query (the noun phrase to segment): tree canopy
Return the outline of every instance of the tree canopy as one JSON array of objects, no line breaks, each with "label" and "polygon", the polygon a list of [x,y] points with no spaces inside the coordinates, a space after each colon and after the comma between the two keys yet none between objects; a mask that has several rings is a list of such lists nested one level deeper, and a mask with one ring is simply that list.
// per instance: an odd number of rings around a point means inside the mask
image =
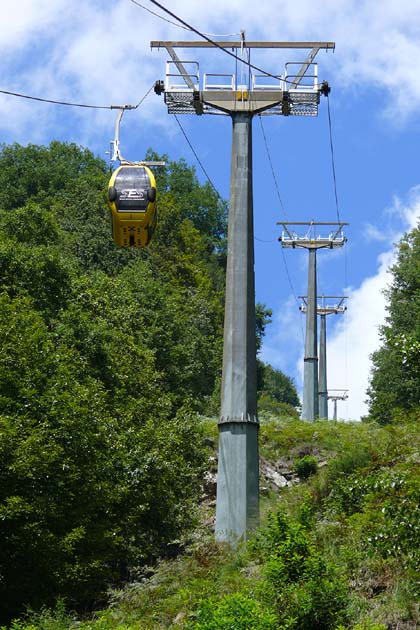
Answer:
[{"label": "tree canopy", "polygon": [[224,273],[223,264],[226,206],[208,186],[200,184],[193,169],[181,161],[160,169],[159,230],[148,250],[121,250],[111,241],[105,193],[110,172],[104,162],[76,145],[53,142],[49,147],[6,145],[0,151],[0,502],[0,622],[22,611],[24,605],[52,604],[58,595],[66,597],[70,606],[85,606],[101,598],[107,587],[164,553],[192,524],[203,471],[204,454],[194,411],[205,411],[221,372]]},{"label": "tree canopy", "polygon": [[[193,525],[206,461],[197,413],[214,412],[219,391],[222,357],[227,206],[210,185],[199,183],[194,170],[183,161],[173,162],[150,151],[147,158],[166,161],[166,167],[157,167],[158,201],[158,228],[148,249],[139,250],[116,248],[111,238],[106,193],[110,173],[106,164],[84,148],[54,141],[48,146],[0,146],[0,540],[0,624],[21,613],[26,605],[37,608],[54,604],[57,597],[64,597],[69,607],[84,608],[101,599],[109,586],[120,583],[170,551]],[[293,383],[286,376],[260,362],[261,391],[271,399],[295,405],[298,401]],[[256,305],[256,336],[259,349],[272,312],[263,305]]]},{"label": "tree canopy", "polygon": [[380,330],[382,345],[372,356],[373,368],[368,392],[371,417],[383,424],[390,422],[398,410],[409,411],[419,406],[420,402],[420,229],[417,227],[403,237],[399,244],[397,260],[391,271],[392,276],[390,285],[384,294],[388,298],[386,323]]}]

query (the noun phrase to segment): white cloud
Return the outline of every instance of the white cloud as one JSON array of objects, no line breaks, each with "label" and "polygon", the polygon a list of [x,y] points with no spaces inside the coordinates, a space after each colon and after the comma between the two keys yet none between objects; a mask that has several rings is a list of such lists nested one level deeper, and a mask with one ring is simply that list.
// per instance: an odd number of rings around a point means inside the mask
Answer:
[{"label": "white cloud", "polygon": [[5,10],[3,6],[2,15],[2,28],[0,32],[0,51],[4,60],[4,55],[9,55],[23,49],[29,45],[34,49],[36,48],[36,38],[54,37],[57,32],[62,30],[62,25],[65,21],[67,0],[17,0]]},{"label": "white cloud", "polygon": [[[347,289],[347,314],[337,325],[327,344],[328,389],[349,389],[349,397],[346,403],[338,403],[339,409],[338,415],[350,420],[359,418],[367,413],[366,395],[371,367],[370,355],[380,347],[379,328],[384,322],[386,311],[386,299],[383,292],[391,280],[389,269],[394,263],[396,258],[396,248],[379,254],[376,274],[366,278],[359,287]],[[394,201],[395,211],[403,221],[403,231],[416,227],[420,212],[420,185],[410,190],[405,205],[398,197]]]},{"label": "white cloud", "polygon": [[[286,302],[277,305],[273,310],[273,315],[272,322],[268,328],[261,352],[261,359],[265,362],[270,364],[277,369],[281,370],[287,374],[290,374],[290,366],[296,363],[301,352],[304,342],[304,318],[299,314],[298,305],[294,297],[290,296]],[[297,387],[301,388],[301,382],[298,371],[294,375]]]},{"label": "white cloud", "polygon": [[[349,397],[346,406],[346,419],[357,420],[368,412],[365,402],[370,370],[370,354],[379,347],[379,327],[384,321],[386,302],[382,292],[389,280],[388,268],[394,261],[394,252],[387,252],[379,255],[377,273],[373,276],[365,279],[358,289],[345,291],[348,295],[347,306],[347,312],[337,326],[333,335],[329,336],[327,347],[328,389],[349,389]],[[343,414],[341,406],[341,418]]]},{"label": "white cloud", "polygon": [[364,235],[367,241],[389,242],[390,238],[388,233],[376,226],[370,223],[366,223],[365,228]]},{"label": "white cloud", "polygon": [[[12,9],[3,12],[0,45],[3,62],[0,72],[0,88],[52,98],[94,103],[132,102],[141,97],[152,83],[163,75],[166,51],[150,51],[149,42],[153,39],[198,39],[197,35],[189,33],[161,20],[127,0],[120,0],[111,4],[88,0],[76,6],[63,0],[16,0]],[[391,98],[383,98],[383,109],[400,113],[397,119],[417,113],[420,103],[420,84],[417,71],[420,61],[420,3],[416,0],[389,0],[379,3],[375,0],[327,0],[320,5],[309,0],[281,1],[267,0],[256,9],[252,0],[230,0],[228,7],[224,0],[202,3],[191,0],[179,0],[168,5],[172,11],[203,32],[230,34],[244,28],[248,39],[281,40],[336,40],[336,54],[319,55],[322,75],[327,76],[347,94],[373,85],[385,90]],[[0,126],[21,128],[22,135],[33,141],[43,128],[50,129],[51,125],[42,116],[34,128],[27,103],[3,96],[0,100]],[[284,60],[282,55],[266,51],[253,60],[274,67]],[[214,55],[220,71],[232,71],[233,61],[217,50]],[[145,115],[151,123],[161,126],[163,117],[156,117],[156,100],[153,108],[145,105]],[[92,117],[80,116],[80,124],[92,128]],[[151,9],[163,14],[159,9],[150,5]],[[281,15],[281,21],[272,18]],[[207,50],[205,59],[211,59]],[[299,60],[304,53],[297,53]]]}]

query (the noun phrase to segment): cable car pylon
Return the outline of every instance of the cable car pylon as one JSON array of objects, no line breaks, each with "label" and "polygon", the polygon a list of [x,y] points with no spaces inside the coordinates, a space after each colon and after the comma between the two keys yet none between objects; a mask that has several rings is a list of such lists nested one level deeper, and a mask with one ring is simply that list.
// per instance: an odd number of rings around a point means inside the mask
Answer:
[{"label": "cable car pylon", "polygon": [[[307,302],[306,307],[306,327],[304,365],[304,383],[302,413],[302,419],[313,423],[319,416],[318,352],[317,347],[317,285],[316,254],[318,249],[334,249],[343,246],[347,240],[343,232],[343,227],[349,224],[344,222],[311,222],[277,222],[284,227],[283,235],[278,238],[284,248],[300,248],[307,249],[309,253]],[[317,226],[332,226],[333,230],[326,236],[315,233]],[[307,230],[303,233],[293,230],[291,226],[299,226],[298,230],[306,226]]]},{"label": "cable car pylon", "polygon": [[[313,61],[319,49],[334,49],[334,42],[246,42],[244,32],[240,41],[213,42],[207,38],[203,41],[151,41],[151,48],[166,48],[170,58],[166,65],[166,76],[164,86],[157,82],[155,92],[163,93],[169,114],[220,114],[230,116],[232,121],[232,138],[227,260],[221,406],[219,422],[219,446],[215,535],[217,540],[232,543],[245,539],[259,523],[259,472],[256,367],[254,253],[252,167],[252,119],[255,114],[275,114],[289,116],[317,116],[320,94],[327,94],[328,85],[318,83],[317,66]],[[239,83],[236,74],[204,74],[201,81],[198,62],[184,61],[178,57],[175,48],[215,48],[241,51],[242,58],[232,55],[248,69]],[[286,65],[284,74],[251,74],[251,68],[260,70],[247,61],[250,50],[255,49],[311,49],[304,61]]]},{"label": "cable car pylon", "polygon": [[[327,296],[323,295],[318,297],[317,313],[320,317],[319,359],[319,376],[318,380],[319,394],[319,419],[328,419],[328,398],[327,375],[327,344],[326,321],[327,315],[336,314],[343,314],[347,309],[344,303],[348,296]],[[303,313],[307,313],[307,296],[298,296],[303,301],[299,309]],[[327,301],[329,300],[339,300],[332,303]]]}]

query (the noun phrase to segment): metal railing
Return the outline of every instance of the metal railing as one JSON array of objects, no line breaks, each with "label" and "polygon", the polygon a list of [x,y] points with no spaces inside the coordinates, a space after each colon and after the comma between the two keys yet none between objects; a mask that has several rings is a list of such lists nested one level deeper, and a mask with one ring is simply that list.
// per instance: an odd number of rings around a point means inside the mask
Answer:
[{"label": "metal railing", "polygon": [[[279,75],[275,77],[271,77],[266,75],[260,74],[252,74],[252,90],[259,91],[269,91],[278,90],[283,91],[287,89],[284,79],[283,75]],[[264,79],[265,83],[262,83],[261,79]]]},{"label": "metal railing", "polygon": [[[194,61],[181,61],[182,66],[187,72],[183,73],[179,69],[176,62],[172,61],[166,61],[165,91],[174,92],[199,91],[199,64]],[[177,72],[172,72],[173,68],[177,70]],[[193,85],[193,87],[189,87],[189,83]],[[188,71],[189,67],[193,71]]]},{"label": "metal railing", "polygon": [[[204,91],[209,90],[230,90],[235,91],[235,75],[231,74],[222,74],[208,73],[203,75],[203,87]],[[226,79],[223,83],[219,80],[223,78]],[[218,82],[213,82],[215,78]]]},{"label": "metal railing", "polygon": [[[290,91],[318,91],[318,67],[317,63],[302,64],[302,62],[288,62],[285,66],[285,75],[284,79],[286,83],[286,89]],[[289,66],[297,66],[301,68],[307,64],[307,69],[311,68],[312,74],[308,74],[305,72],[304,74],[289,72]],[[294,86],[294,81],[298,81],[298,84]]]}]

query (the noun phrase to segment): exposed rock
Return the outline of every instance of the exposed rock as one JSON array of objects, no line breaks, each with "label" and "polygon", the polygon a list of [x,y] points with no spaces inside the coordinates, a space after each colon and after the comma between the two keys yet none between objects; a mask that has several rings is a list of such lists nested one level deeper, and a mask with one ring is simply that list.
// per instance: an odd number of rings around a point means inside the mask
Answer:
[{"label": "exposed rock", "polygon": [[186,613],[184,612],[179,612],[174,619],[173,622],[174,625],[178,625],[182,624],[185,619],[186,615]]},{"label": "exposed rock", "polygon": [[271,487],[278,489],[287,486],[288,482],[285,476],[280,473],[276,469],[272,464],[267,462],[264,458],[260,458],[260,473],[263,479],[267,482],[269,482]]},{"label": "exposed rock", "polygon": [[273,469],[268,467],[267,467],[264,474],[265,478],[267,479],[278,488],[280,488],[284,487],[288,485],[288,482],[286,478],[282,475]]},{"label": "exposed rock", "polygon": [[203,485],[203,492],[206,498],[212,497],[216,497],[217,483],[217,473],[207,470],[204,476]]}]

